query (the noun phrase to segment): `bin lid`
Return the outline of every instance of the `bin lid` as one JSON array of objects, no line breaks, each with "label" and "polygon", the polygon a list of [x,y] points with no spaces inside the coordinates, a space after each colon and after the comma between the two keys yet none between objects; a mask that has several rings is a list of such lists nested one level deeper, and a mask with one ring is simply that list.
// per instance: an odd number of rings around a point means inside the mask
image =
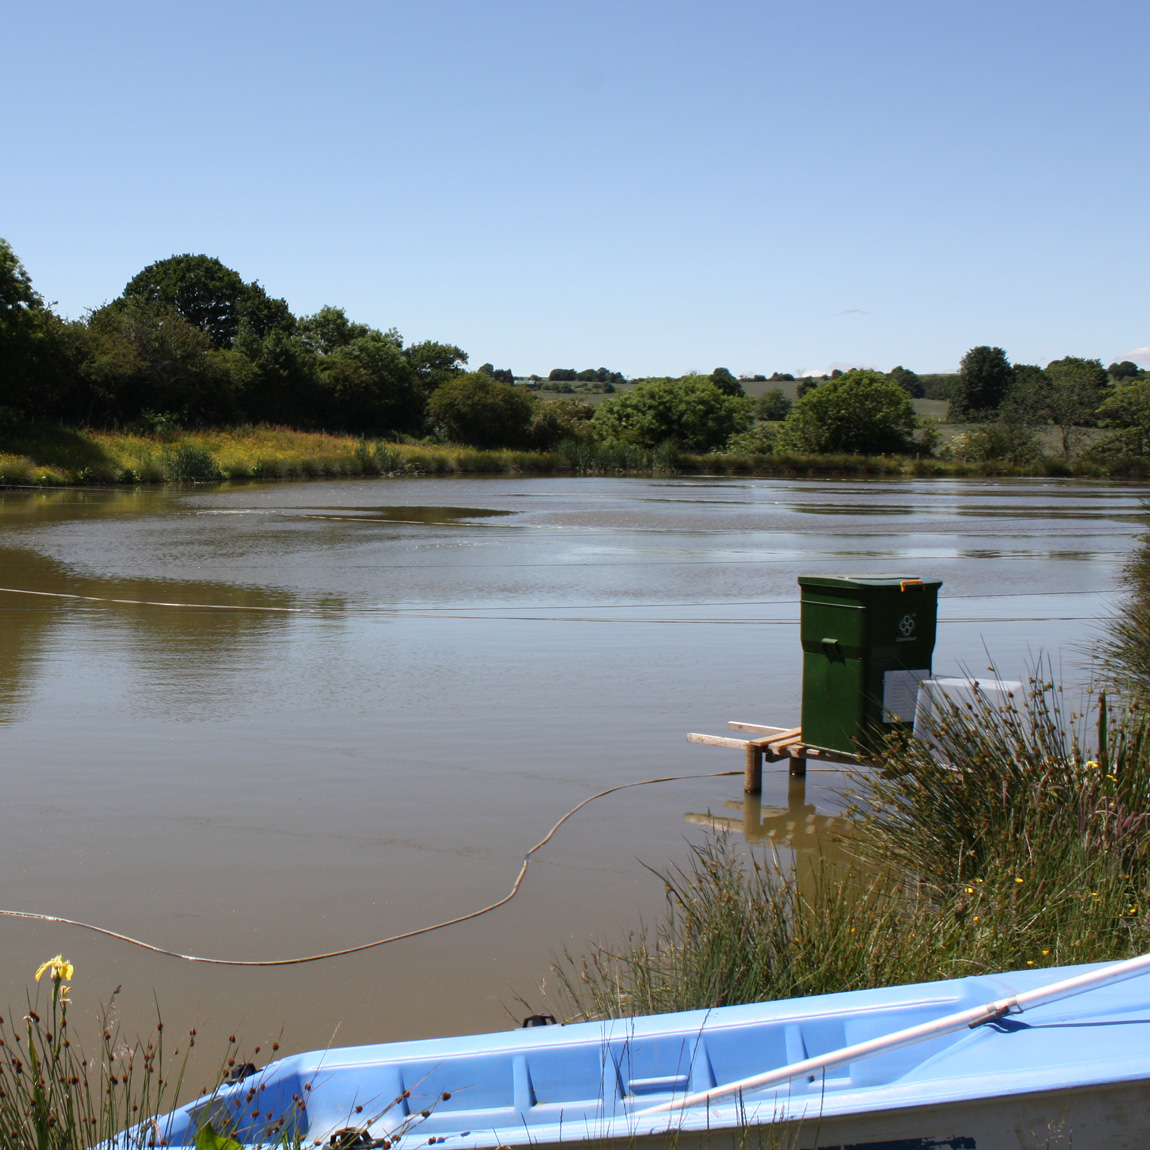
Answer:
[{"label": "bin lid", "polygon": [[939,588],[942,584],[942,580],[906,574],[872,573],[860,573],[856,574],[798,576],[798,582],[801,587],[822,587],[846,590],[850,589],[891,588],[907,589],[920,587],[927,588]]}]

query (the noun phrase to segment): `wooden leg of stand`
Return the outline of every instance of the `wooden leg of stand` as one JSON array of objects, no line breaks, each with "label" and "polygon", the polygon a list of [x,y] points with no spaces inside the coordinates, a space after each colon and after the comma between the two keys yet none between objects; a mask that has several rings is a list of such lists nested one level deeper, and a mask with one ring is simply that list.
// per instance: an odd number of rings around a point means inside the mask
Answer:
[{"label": "wooden leg of stand", "polygon": [[745,773],[744,790],[746,794],[760,794],[762,789],[762,775],[763,749],[748,742],[745,749]]}]

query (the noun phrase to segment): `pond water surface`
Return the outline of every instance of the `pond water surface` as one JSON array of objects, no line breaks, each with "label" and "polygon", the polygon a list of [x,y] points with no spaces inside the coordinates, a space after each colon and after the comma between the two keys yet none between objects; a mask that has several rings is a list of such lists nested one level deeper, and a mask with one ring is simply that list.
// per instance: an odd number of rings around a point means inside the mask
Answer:
[{"label": "pond water surface", "polygon": [[[943,578],[935,673],[984,672],[990,654],[1005,677],[1019,677],[1040,650],[1079,680],[1100,618],[1115,606],[1120,567],[1144,521],[1141,488],[1056,481],[860,481],[498,478],[370,480],[156,491],[0,492],[0,752],[6,792],[0,810],[0,907],[78,918],[180,952],[249,960],[292,957],[348,947],[464,914],[506,894],[527,848],[586,796],[624,781],[741,769],[741,753],[686,744],[688,730],[722,733],[729,718],[788,726],[799,721],[798,574],[892,572]],[[116,987],[127,1030],[147,1028],[154,996],[172,1027],[260,1043],[281,1033],[284,1050],[511,1027],[525,1012],[516,995],[537,1001],[554,952],[581,952],[590,936],[616,937],[661,913],[663,886],[647,869],[679,859],[715,820],[809,850],[819,837],[805,832],[838,811],[836,771],[820,771],[789,814],[786,775],[767,774],[761,810],[743,811],[740,778],[699,778],[623,791],[584,808],[538,855],[516,900],[490,915],[425,936],[318,964],[257,969],[189,964],[67,926],[0,918],[0,1003],[20,1009],[35,966],[58,951],[76,963],[75,1011],[88,1018]]]}]

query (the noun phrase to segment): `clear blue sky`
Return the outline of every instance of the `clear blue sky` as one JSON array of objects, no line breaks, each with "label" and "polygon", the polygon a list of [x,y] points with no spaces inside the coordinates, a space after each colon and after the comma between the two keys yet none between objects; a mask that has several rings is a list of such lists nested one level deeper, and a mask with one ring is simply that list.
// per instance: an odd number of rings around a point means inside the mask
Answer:
[{"label": "clear blue sky", "polygon": [[115,296],[141,267],[177,252],[210,253],[305,314],[334,303],[362,322],[461,344],[472,359],[524,373],[604,365],[630,375],[728,367],[736,373],[809,370],[856,363],[950,371],[972,344],[1000,344],[1016,362],[1042,362],[1070,353],[1113,360],[1135,352],[1150,366],[1150,84],[1146,70],[1150,3],[1047,0],[796,0],[786,3],[658,0],[471,0],[88,2],[1,3],[0,227],[46,297],[72,316]]}]

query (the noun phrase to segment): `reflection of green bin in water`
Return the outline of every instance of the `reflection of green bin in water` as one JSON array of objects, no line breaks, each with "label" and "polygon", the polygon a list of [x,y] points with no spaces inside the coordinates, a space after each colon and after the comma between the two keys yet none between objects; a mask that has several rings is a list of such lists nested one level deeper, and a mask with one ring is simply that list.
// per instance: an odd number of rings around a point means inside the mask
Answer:
[{"label": "reflection of green bin in water", "polygon": [[938,580],[922,580],[911,576],[865,575],[799,577],[801,591],[801,639],[803,651],[802,736],[804,745],[853,756],[874,747],[881,734],[912,725],[919,681],[930,676],[937,617]]}]

